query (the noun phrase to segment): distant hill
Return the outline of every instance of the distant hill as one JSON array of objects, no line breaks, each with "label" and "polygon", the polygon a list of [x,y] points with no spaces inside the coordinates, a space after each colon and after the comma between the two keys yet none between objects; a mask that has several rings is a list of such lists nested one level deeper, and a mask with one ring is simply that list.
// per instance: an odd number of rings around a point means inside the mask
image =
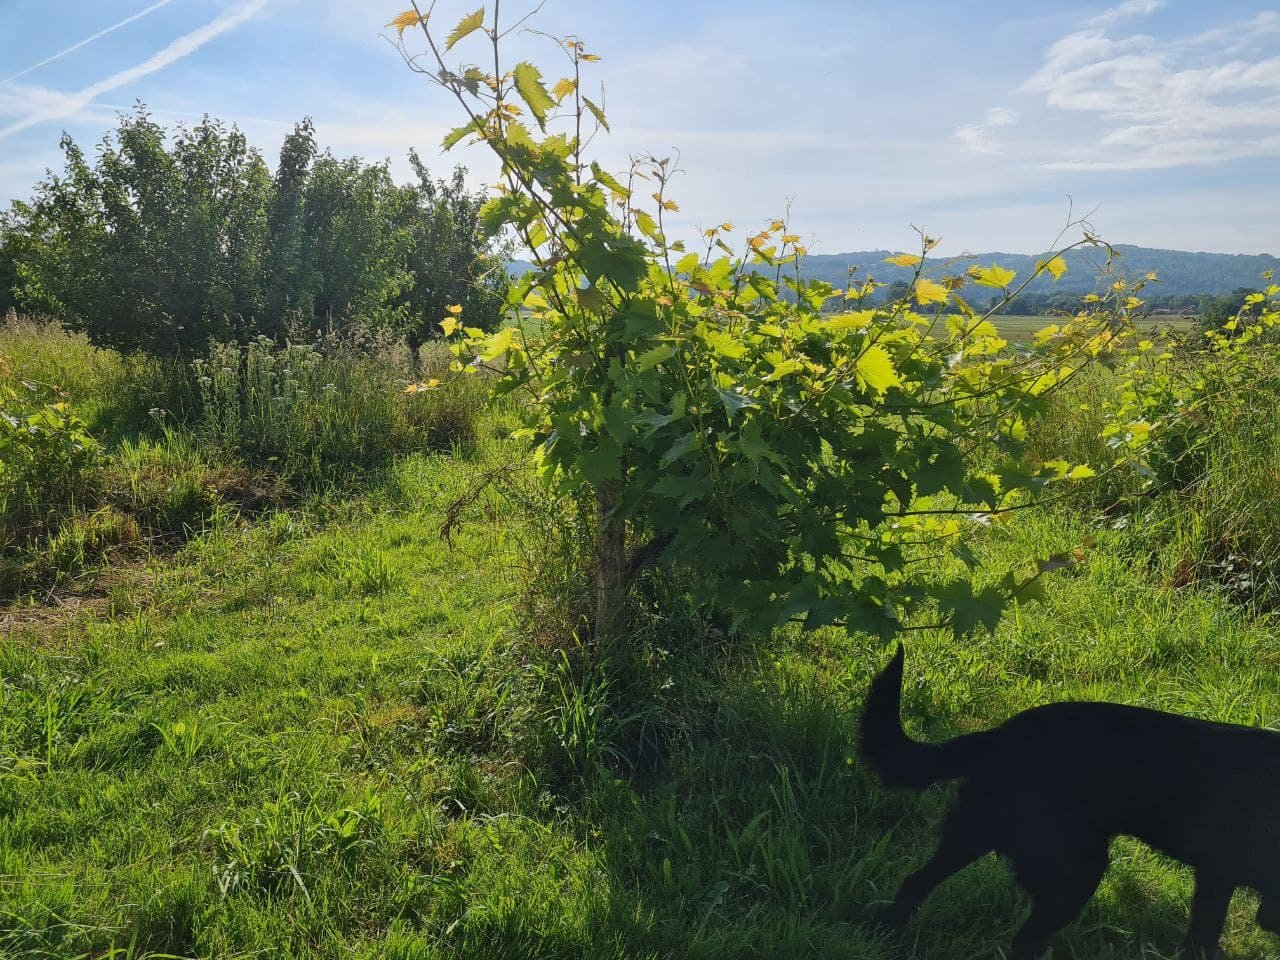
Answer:
[{"label": "distant hill", "polygon": [[[1262,273],[1272,269],[1280,279],[1280,258],[1267,254],[1229,254],[1190,252],[1116,244],[1113,248],[1119,255],[1112,267],[1127,276],[1140,277],[1155,271],[1161,283],[1148,288],[1148,294],[1227,294],[1241,287],[1255,288],[1263,285]],[[857,267],[856,277],[863,279],[869,276],[886,283],[910,278],[912,270],[884,263],[884,259],[896,251],[878,250],[832,254],[813,254],[805,258],[803,272],[806,277],[825,280],[842,289],[847,284],[849,266]],[[1028,286],[1027,293],[1084,294],[1092,291],[1097,287],[1099,270],[1105,265],[1105,251],[1101,248],[1083,248],[1066,254],[1069,270],[1055,285],[1047,274]],[[1021,279],[1029,275],[1044,255],[996,253],[978,254],[957,264],[957,273],[969,263],[996,264],[1015,271]],[[526,261],[513,261],[510,270],[518,275],[531,267]],[[931,258],[927,262],[928,267],[941,267],[948,260]]]}]

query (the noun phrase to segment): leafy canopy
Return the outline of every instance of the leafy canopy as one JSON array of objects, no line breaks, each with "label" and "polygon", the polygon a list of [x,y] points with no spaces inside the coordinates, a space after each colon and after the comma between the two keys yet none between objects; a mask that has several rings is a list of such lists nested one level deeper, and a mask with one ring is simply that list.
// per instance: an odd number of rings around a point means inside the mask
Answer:
[{"label": "leafy canopy", "polygon": [[493,328],[505,283],[500,254],[479,227],[480,198],[466,189],[459,169],[450,180],[433,180],[416,156],[411,157],[416,183],[394,184],[386,165],[339,158],[318,149],[310,121],[303,121],[285,138],[274,175],[239,130],[208,119],[170,134],[140,107],[103,140],[92,163],[76,143],[64,136],[65,172],[38,184],[34,198],[0,219],[0,311],[11,296],[21,308],[53,314],[102,345],[163,355],[202,354],[211,339],[244,342],[259,334],[277,339],[352,322],[405,335],[415,346],[439,330],[420,321],[424,314],[437,315],[445,303],[463,303],[470,326]]}]

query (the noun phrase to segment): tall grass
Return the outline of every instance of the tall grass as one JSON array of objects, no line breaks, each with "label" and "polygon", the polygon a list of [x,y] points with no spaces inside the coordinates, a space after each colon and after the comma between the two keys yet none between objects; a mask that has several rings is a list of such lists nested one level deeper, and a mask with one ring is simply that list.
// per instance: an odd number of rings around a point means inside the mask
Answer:
[{"label": "tall grass", "polygon": [[1094,465],[1100,476],[1081,486],[1072,501],[1077,510],[1135,530],[1129,541],[1176,585],[1207,584],[1224,591],[1234,600],[1267,610],[1280,606],[1280,352],[1272,342],[1260,341],[1250,353],[1247,376],[1231,358],[1215,357],[1188,341],[1165,361],[1180,409],[1167,398],[1149,414],[1161,425],[1143,456],[1150,469],[1145,475],[1130,464],[1113,468],[1114,455],[1103,435],[1109,405],[1122,382],[1107,370],[1096,369],[1053,397],[1048,414],[1030,425],[1028,444],[1033,457]]},{"label": "tall grass", "polygon": [[1170,575],[1177,581],[1207,580],[1227,591],[1234,598],[1269,610],[1280,604],[1280,417],[1276,413],[1280,393],[1275,384],[1259,383],[1246,408],[1225,402],[1213,409],[1212,417],[1203,427],[1206,434],[1204,448],[1196,458],[1194,478],[1165,504],[1164,524],[1169,528],[1176,564]]},{"label": "tall grass", "polygon": [[[285,502],[295,493],[348,485],[381,474],[394,458],[414,451],[464,449],[476,439],[484,389],[477,379],[451,370],[452,356],[440,345],[428,345],[416,359],[397,342],[329,338],[313,344],[280,346],[261,338],[246,347],[213,344],[209,357],[191,363],[121,355],[92,347],[83,337],[51,324],[10,315],[0,329],[0,402],[13,424],[34,412],[48,420],[36,431],[14,428],[18,443],[0,446],[0,598],[66,582],[82,572],[164,544],[182,543],[222,517]],[[406,391],[421,378],[430,389]]]},{"label": "tall grass", "polygon": [[123,438],[156,429],[159,416],[171,424],[183,422],[194,411],[197,398],[189,366],[179,360],[164,360],[143,355],[124,356],[112,350],[94,347],[83,334],[68,331],[54,320],[28,317],[10,312],[0,324],[0,383],[27,381],[68,401],[97,438],[110,445]]},{"label": "tall grass", "polygon": [[200,414],[194,428],[201,440],[258,465],[269,466],[291,481],[308,484],[329,483],[387,463],[393,455],[431,446],[444,448],[473,439],[480,400],[475,390],[467,390],[462,377],[431,368],[441,382],[433,390],[405,392],[414,375],[408,355],[393,348],[365,354],[341,348],[328,352],[313,344],[288,344],[280,348],[267,338],[258,338],[244,348],[215,343],[208,358],[194,362],[200,397]]}]

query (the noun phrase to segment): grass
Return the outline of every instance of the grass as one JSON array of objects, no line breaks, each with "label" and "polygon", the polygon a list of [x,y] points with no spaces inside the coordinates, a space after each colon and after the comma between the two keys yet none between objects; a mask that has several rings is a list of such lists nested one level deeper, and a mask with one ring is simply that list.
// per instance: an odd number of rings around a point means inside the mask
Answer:
[{"label": "grass", "polygon": [[[947,792],[906,799],[881,792],[858,763],[855,716],[866,683],[885,655],[878,641],[837,631],[765,637],[730,645],[659,595],[636,640],[638,662],[594,670],[531,639],[519,620],[526,520],[494,491],[472,503],[452,551],[438,537],[448,504],[483,470],[505,461],[501,424],[487,422],[469,455],[416,455],[400,462],[381,487],[315,508],[217,524],[176,554],[115,584],[108,604],[32,624],[10,615],[0,661],[0,955],[18,957],[753,957],[887,958],[899,955],[860,923],[928,851]],[[1109,531],[1077,573],[1053,581],[1046,605],[1017,609],[994,636],[960,646],[944,634],[912,637],[906,709],[910,726],[932,737],[983,726],[1035,702],[1091,696],[1246,723],[1280,724],[1280,629],[1211,594],[1170,586],[1135,558],[1134,532]],[[1168,957],[1186,922],[1190,875],[1134,843],[1120,842],[1109,876],[1087,912],[1059,941],[1058,958]],[[988,859],[946,885],[929,901],[908,933],[913,956],[938,960],[999,956],[1024,908],[1003,867]],[[1081,541],[1091,531],[1067,517],[1039,515],[994,532],[981,548],[999,560]],[[1237,898],[1228,931],[1229,957],[1270,958],[1275,947],[1251,922],[1249,897]]]},{"label": "grass", "polygon": [[[472,396],[461,391],[439,407],[407,408],[467,429],[464,442],[430,444],[351,485],[287,499],[254,486],[263,478],[179,424],[110,441],[100,509],[73,517],[57,546],[69,566],[110,538],[183,527],[173,546],[120,565],[106,548],[107,574],[77,604],[0,606],[0,958],[96,958],[678,958],[802,957],[881,960],[903,956],[862,921],[929,852],[949,791],[906,797],[883,792],[858,760],[856,718],[867,682],[887,656],[879,640],[833,629],[729,640],[684,610],[680,582],[650,582],[627,656],[601,660],[573,647],[555,613],[582,539],[514,481],[470,498],[450,548],[439,534],[458,498],[512,458],[510,408],[475,419]],[[1046,603],[1015,608],[994,634],[959,643],[946,633],[911,634],[904,705],[908,726],[931,738],[986,726],[1028,706],[1062,698],[1101,698],[1245,724],[1280,726],[1280,620],[1234,602],[1230,592],[1182,575],[1189,545],[1269,526],[1245,506],[1269,503],[1274,430],[1252,438],[1256,470],[1233,469],[1251,451],[1215,446],[1212,485],[1175,515],[1130,513],[1127,526],[1077,513],[1025,513],[991,528],[976,548],[997,566],[1091,541],[1084,566],[1049,578]],[[1058,939],[1054,958],[1169,958],[1188,920],[1190,873],[1133,842],[1116,842],[1112,869],[1083,917]],[[1004,868],[991,857],[945,884],[908,929],[907,953],[922,960],[1000,958],[1026,907]],[[114,356],[77,348],[47,357],[22,337],[32,363],[52,364],[99,431],[124,422],[100,387],[123,375]],[[1067,401],[1031,440],[1041,448],[1089,458],[1096,427]],[[1234,960],[1273,958],[1276,944],[1252,923],[1253,899],[1242,892],[1234,903],[1225,943]],[[1232,547],[1263,557],[1272,541]]]},{"label": "grass", "polygon": [[[88,580],[123,561],[184,541],[227,512],[252,514],[268,507],[359,486],[384,472],[396,456],[423,449],[454,450],[473,444],[483,388],[479,378],[451,372],[451,354],[440,344],[427,345],[414,363],[402,345],[382,340],[356,345],[355,340],[281,346],[261,337],[246,347],[214,343],[208,357],[191,363],[119,355],[55,325],[9,315],[0,324],[0,449],[0,601]],[[432,384],[429,389],[406,389],[418,379]]]}]

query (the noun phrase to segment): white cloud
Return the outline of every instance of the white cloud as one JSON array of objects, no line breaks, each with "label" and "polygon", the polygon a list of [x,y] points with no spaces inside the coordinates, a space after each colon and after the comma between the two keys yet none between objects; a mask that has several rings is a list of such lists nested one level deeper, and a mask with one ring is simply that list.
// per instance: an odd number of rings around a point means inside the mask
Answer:
[{"label": "white cloud", "polygon": [[1134,170],[1221,163],[1240,158],[1280,154],[1280,57],[1261,48],[1280,32],[1280,16],[1268,10],[1243,23],[1215,28],[1189,37],[1165,40],[1142,34],[1114,38],[1107,29],[1124,18],[1153,12],[1160,4],[1152,0],[1132,0],[1090,21],[1086,28],[1063,37],[1048,49],[1040,67],[1022,86],[1023,91],[1041,96],[1046,104],[1097,122],[1093,140],[1043,164],[1047,169]]},{"label": "white cloud", "polygon": [[1105,27],[1131,17],[1146,16],[1156,11],[1164,5],[1165,0],[1127,0],[1117,6],[1109,9],[1087,21],[1089,26]]},{"label": "white cloud", "polygon": [[0,129],[0,139],[45,122],[71,117],[92,104],[96,98],[165,68],[198,50],[206,44],[250,19],[262,10],[272,0],[245,0],[206,24],[180,37],[141,63],[111,75],[78,91],[63,93],[40,87],[15,87],[12,92],[0,99],[0,113],[19,116],[17,120]]},{"label": "white cloud", "polygon": [[1001,152],[1000,147],[992,141],[988,134],[991,129],[999,127],[1010,126],[1017,123],[1018,115],[1013,111],[1004,107],[994,107],[987,110],[982,122],[960,125],[952,132],[952,138],[971,152],[983,154],[995,154]]}]

